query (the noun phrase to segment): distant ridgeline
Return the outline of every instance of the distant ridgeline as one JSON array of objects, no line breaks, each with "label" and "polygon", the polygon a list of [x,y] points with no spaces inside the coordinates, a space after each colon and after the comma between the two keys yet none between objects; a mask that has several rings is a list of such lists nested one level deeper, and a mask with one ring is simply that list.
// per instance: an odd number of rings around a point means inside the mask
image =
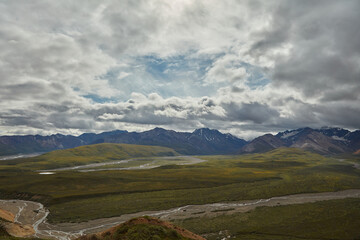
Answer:
[{"label": "distant ridgeline", "polygon": [[257,138],[256,138],[241,148],[239,153],[257,153],[264,152],[282,147],[289,147],[300,148],[322,154],[334,154],[353,153],[360,152],[360,130],[351,132],[347,130],[339,128],[323,128],[319,129],[303,128],[281,132],[275,135],[270,134],[266,134]]},{"label": "distant ridgeline", "polygon": [[161,146],[172,148],[180,154],[191,155],[232,154],[253,153],[264,152],[281,147],[290,147],[301,148],[323,154],[328,154],[351,153],[360,152],[360,130],[352,132],[339,128],[324,128],[318,129],[304,128],[282,132],[275,135],[267,134],[259,137],[249,142],[229,134],[224,134],[216,130],[212,130],[207,128],[198,129],[193,132],[178,132],[171,130],[167,130],[160,128],[156,128],[151,130],[142,132],[130,132],[117,130],[98,134],[92,133],[85,133],[79,136],[63,135],[59,134],[48,136],[33,135],[19,136],[0,136],[0,156],[41,152],[46,152],[54,150],[72,148],[80,146],[101,143],[120,143],[146,145]]},{"label": "distant ridgeline", "polygon": [[80,146],[101,143],[120,143],[144,145],[162,146],[171,148],[181,154],[190,155],[226,154],[230,154],[238,152],[240,148],[244,146],[247,142],[229,134],[223,134],[216,130],[211,130],[206,128],[198,129],[191,133],[187,132],[178,132],[171,130],[156,128],[152,130],[141,132],[130,132],[117,130],[109,132],[104,132],[99,134],[91,133],[85,133],[77,137],[75,136],[58,134],[49,136],[32,135],[22,136],[0,136],[0,156],[31,153],[38,152],[46,152],[54,150],[72,148]]}]

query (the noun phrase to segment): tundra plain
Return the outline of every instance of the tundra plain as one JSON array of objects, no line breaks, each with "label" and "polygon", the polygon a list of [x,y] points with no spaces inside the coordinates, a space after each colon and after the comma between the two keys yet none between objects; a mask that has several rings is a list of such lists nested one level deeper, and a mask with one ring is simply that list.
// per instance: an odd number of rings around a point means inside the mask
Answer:
[{"label": "tundra plain", "polygon": [[[111,218],[127,214],[150,211],[159,211],[191,205],[201,205],[215,203],[229,203],[249,200],[266,199],[296,194],[334,192],[353,189],[360,189],[360,170],[354,165],[360,161],[355,155],[350,158],[327,157],[295,148],[282,148],[261,154],[205,156],[195,156],[202,161],[192,164],[184,164],[184,159],[174,156],[172,160],[164,158],[163,151],[159,151],[160,157],[156,160],[161,164],[153,168],[125,170],[116,169],[116,156],[86,160],[88,154],[93,154],[94,149],[81,153],[71,150],[56,151],[46,155],[32,158],[0,161],[0,176],[2,183],[0,190],[2,199],[23,199],[42,203],[50,212],[47,217],[49,224],[81,223],[98,219]],[[316,208],[311,217],[313,222],[321,222],[330,217],[341,219],[348,214],[353,221],[349,224],[341,224],[334,228],[332,221],[328,220],[329,237],[333,231],[345,231],[354,238],[358,232],[354,225],[358,224],[355,215],[360,214],[358,208],[359,198],[347,198],[327,201],[283,206],[263,206],[245,213],[234,212],[230,209],[215,210],[210,214],[188,214],[185,219],[170,219],[183,226],[210,239],[218,239],[225,232],[238,239],[264,239],[273,233],[268,231],[269,225],[265,224],[266,219],[274,216],[281,221],[286,221],[292,212],[296,219],[288,227],[298,228],[306,219],[304,210]],[[50,171],[57,168],[98,163],[111,162],[107,169],[99,171],[80,171],[73,169],[51,172],[55,174],[39,174],[43,170]],[[302,235],[295,231],[290,231],[292,235],[285,235],[289,238],[319,239],[320,235],[314,232]],[[152,152],[148,157],[142,156],[138,164],[155,161],[157,157]],[[241,220],[251,219],[239,229],[231,225],[227,225],[227,220],[234,223]],[[289,229],[285,228],[276,231],[278,239]],[[145,150],[138,146],[137,154]],[[63,161],[60,156],[67,155],[67,160]],[[92,146],[96,148],[105,147],[101,144]],[[258,221],[255,229],[251,222]],[[175,156],[176,152],[166,151]],[[134,156],[125,156],[124,160]],[[81,157],[81,163],[75,161]],[[330,211],[334,214],[325,216]]]}]

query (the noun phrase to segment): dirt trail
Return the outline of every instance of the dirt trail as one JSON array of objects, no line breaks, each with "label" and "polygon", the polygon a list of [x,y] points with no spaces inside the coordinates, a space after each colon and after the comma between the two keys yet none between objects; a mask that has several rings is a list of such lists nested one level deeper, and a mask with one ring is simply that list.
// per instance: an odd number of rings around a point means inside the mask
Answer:
[{"label": "dirt trail", "polygon": [[31,225],[35,233],[34,236],[53,239],[64,240],[70,240],[84,234],[99,232],[126,221],[132,218],[146,215],[155,217],[168,221],[174,219],[183,219],[191,217],[215,216],[223,214],[232,214],[238,212],[246,212],[260,206],[274,206],[296,204],[308,203],[326,200],[350,198],[360,198],[360,189],[354,189],[336,192],[315,193],[307,194],[300,194],[276,197],[265,199],[252,200],[226,203],[217,203],[201,205],[190,205],[159,211],[147,211],[131,214],[127,214],[117,217],[97,219],[86,222],[76,223],[64,223],[53,225],[47,223],[46,218],[49,213],[42,204],[34,202],[15,200],[0,200],[0,209],[10,212],[16,216],[17,222],[26,225]]}]

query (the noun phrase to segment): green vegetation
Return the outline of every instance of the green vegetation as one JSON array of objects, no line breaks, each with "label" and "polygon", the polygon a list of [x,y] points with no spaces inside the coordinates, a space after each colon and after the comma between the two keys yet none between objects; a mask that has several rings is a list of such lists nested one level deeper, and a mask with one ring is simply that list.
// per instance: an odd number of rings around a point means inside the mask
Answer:
[{"label": "green vegetation", "polygon": [[116,230],[114,234],[108,236],[102,237],[98,237],[94,236],[91,240],[114,240],[119,239],[140,240],[138,239],[147,240],[160,240],[164,239],[171,240],[183,240],[188,239],[180,236],[176,231],[167,229],[161,226],[141,224],[130,227],[128,226],[124,226]]},{"label": "green vegetation", "polygon": [[195,238],[190,238],[186,235],[194,236],[195,235],[183,229],[176,227],[170,223],[164,222],[154,218],[146,217],[142,217],[140,218],[136,218],[122,224],[114,228],[97,235],[92,235],[80,237],[78,240],[118,240],[122,239],[131,240],[190,240]]},{"label": "green vegetation", "polygon": [[[203,204],[216,202],[266,198],[291,194],[301,193],[335,191],[354,188],[360,188],[360,170],[355,168],[351,164],[298,149],[288,149],[284,148],[261,154],[255,154],[232,156],[201,156],[206,162],[193,165],[169,165],[147,170],[86,172],[66,171],[57,172],[53,175],[40,175],[36,172],[30,171],[33,159],[29,159],[0,162],[0,177],[1,181],[0,192],[2,197],[30,199],[43,202],[50,210],[49,220],[55,222],[82,221],[104,217],[118,216],[122,214],[150,210],[160,210],[190,204]],[[48,159],[47,164],[55,167],[59,167],[58,163]]]},{"label": "green vegetation", "polygon": [[140,224],[130,228],[127,226],[121,228],[116,231],[116,236],[115,234],[114,238],[109,238],[109,240],[112,239],[121,239],[121,237],[125,239],[134,240],[142,239],[147,240],[147,239],[152,240],[168,239],[170,240],[175,239],[173,240],[180,239],[178,240],[188,239],[186,238],[185,238],[180,235],[174,230],[167,229],[161,226],[152,225]]},{"label": "green vegetation", "polygon": [[103,144],[87,145],[70,149],[53,151],[30,159],[24,159],[1,161],[1,167],[5,169],[13,169],[14,167],[29,170],[41,170],[75,166],[93,163],[98,163],[102,162],[144,157],[161,156],[175,156],[179,154],[170,148],[155,146],[149,146],[125,144],[101,143]]},{"label": "green vegetation", "polygon": [[226,209],[221,209],[213,210],[210,212],[225,212],[235,210],[235,208],[228,208]]},{"label": "green vegetation", "polygon": [[270,207],[260,207],[245,213],[238,213],[231,215],[223,215],[212,218],[194,218],[183,220],[177,220],[174,223],[199,234],[205,234],[208,240],[218,239],[230,235],[238,240],[263,240],[267,239],[278,240],[288,240],[311,239],[315,240],[328,239],[351,240],[356,239],[360,239],[360,199],[344,199],[342,200],[334,200],[312,203]]}]

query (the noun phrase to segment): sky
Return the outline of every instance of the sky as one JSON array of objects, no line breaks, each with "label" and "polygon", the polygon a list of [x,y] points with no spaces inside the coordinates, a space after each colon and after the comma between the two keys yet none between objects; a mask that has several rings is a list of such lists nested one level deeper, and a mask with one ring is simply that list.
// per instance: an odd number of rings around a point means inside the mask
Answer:
[{"label": "sky", "polygon": [[197,128],[208,127],[246,139],[250,139],[265,133],[307,127],[317,128],[327,126],[360,129],[360,1],[302,0],[285,1],[195,0],[179,0],[55,1],[0,0],[0,135],[29,134],[40,134],[45,135],[57,133],[77,135],[86,132],[100,132],[114,130],[142,131],[158,127],[180,131],[192,131]]}]

